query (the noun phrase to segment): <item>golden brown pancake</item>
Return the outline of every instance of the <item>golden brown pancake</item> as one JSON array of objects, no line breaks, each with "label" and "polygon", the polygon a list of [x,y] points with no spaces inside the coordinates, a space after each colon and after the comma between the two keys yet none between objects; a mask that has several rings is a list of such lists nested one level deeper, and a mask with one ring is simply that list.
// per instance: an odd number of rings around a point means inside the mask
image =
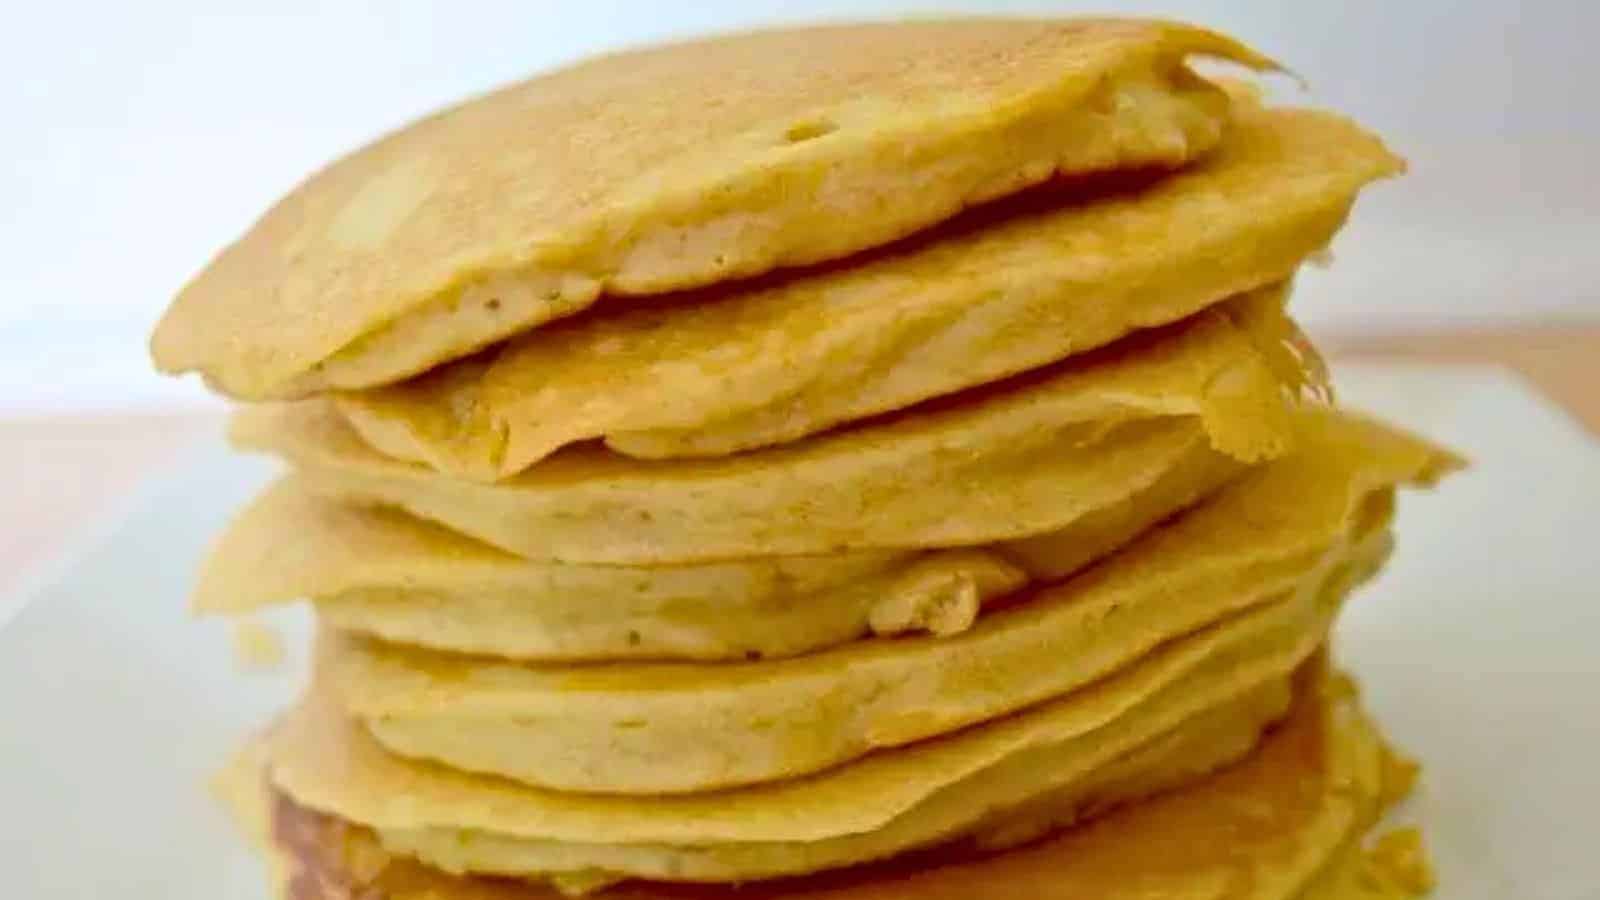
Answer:
[{"label": "golden brown pancake", "polygon": [[290,477],[270,487],[230,525],[203,565],[194,601],[200,611],[244,614],[266,605],[314,597],[322,620],[346,629],[425,647],[551,661],[670,658],[715,660],[786,656],[847,642],[868,633],[955,632],[968,628],[982,604],[1023,586],[1028,575],[999,555],[979,550],[844,553],[831,556],[776,557],[668,567],[571,565],[527,561],[396,511],[352,505],[315,494]]},{"label": "golden brown pancake", "polygon": [[[847,900],[1011,898],[1041,900],[1093,897],[1099,900],[1294,900],[1399,900],[1416,894],[1405,886],[1404,868],[1361,854],[1362,837],[1385,807],[1410,789],[1410,771],[1386,749],[1346,682],[1307,677],[1292,715],[1242,764],[1154,799],[1123,806],[1029,846],[993,855],[969,844],[946,846],[887,862],[802,878],[729,886],[629,882],[596,893],[603,900],[705,900],[784,897]],[[269,856],[280,864],[284,900],[551,900],[562,895],[552,888],[516,879],[452,875],[383,848],[372,831],[316,812],[281,793],[270,792]]]},{"label": "golden brown pancake", "polygon": [[1136,329],[1173,322],[1232,295],[1287,279],[1305,258],[1327,245],[1363,185],[1402,166],[1376,138],[1337,116],[1304,110],[1267,110],[1245,103],[1218,150],[1179,174],[1117,189],[1026,197],[957,228],[868,260],[759,287],[735,286],[720,298],[589,316],[531,332],[500,350],[391,387],[340,395],[340,408],[373,448],[457,476],[490,481],[519,472],[568,443],[601,437],[616,451],[644,458],[718,455],[788,441],[846,422],[1005,377],[1101,346]]},{"label": "golden brown pancake", "polygon": [[1059,366],[879,421],[761,451],[713,460],[639,461],[587,445],[570,448],[513,479],[486,485],[452,479],[421,466],[392,460],[369,449],[324,399],[245,409],[236,416],[232,433],[236,445],[286,456],[315,489],[359,501],[396,506],[530,559],[613,564],[662,564],[774,555],[979,544],[1052,532],[1118,504],[1203,455],[1218,454],[1248,463],[1273,458],[1290,449],[1296,389],[1310,377],[1281,347],[1265,345],[1227,309],[1209,308],[1177,325],[1149,331]]},{"label": "golden brown pancake", "polygon": [[[518,669],[502,664],[444,659],[366,643],[326,639],[330,688],[390,752],[555,789],[648,795],[710,790],[774,781],[823,770],[885,748],[901,746],[1001,716],[1065,693],[1135,662],[1156,646],[1205,628],[1195,609],[1184,609],[1167,622],[1153,623],[1147,610],[1132,613],[1136,626],[1112,628],[1101,643],[1086,638],[1098,622],[1076,618],[1077,631],[1061,635],[1061,649],[1038,644],[1055,636],[1005,633],[1009,646],[904,647],[890,641],[829,651],[791,673],[752,663],[727,672],[669,664],[599,672]],[[1347,578],[1351,566],[1374,569],[1387,554],[1388,535],[1380,532],[1354,559],[1328,571]],[[1239,607],[1271,606],[1288,595],[1240,597]],[[686,707],[693,691],[704,692],[706,715],[693,718]],[[976,628],[983,635],[1012,623],[1008,617]],[[949,673],[918,667],[952,659]],[[1327,583],[1326,576],[1298,590],[1314,594]],[[827,667],[841,664],[851,667],[834,675]],[[649,694],[653,677],[662,694]]]},{"label": "golden brown pancake", "polygon": [[[301,802],[375,828],[384,841],[446,868],[588,880],[635,876],[659,880],[738,881],[810,872],[888,856],[962,835],[1015,834],[1012,811],[1031,824],[1072,813],[1079,793],[1104,766],[1168,734],[1189,734],[1192,726],[1231,747],[1282,709],[1273,688],[1316,650],[1354,572],[1331,580],[1325,594],[1288,598],[1172,643],[1107,679],[1013,717],[877,754],[808,777],[707,793],[631,796],[548,791],[392,756],[340,711],[322,684],[278,726],[267,746],[273,783]],[[1162,758],[1150,758],[1149,776],[1165,770]]]},{"label": "golden brown pancake", "polygon": [[1227,96],[1189,71],[1182,61],[1192,55],[1220,57],[1260,68],[1272,63],[1221,35],[1175,24],[1111,20],[1041,21],[967,20],[794,29],[728,36],[601,57],[497,91],[421,120],[325,168],[283,199],[182,291],[153,336],[152,352],[163,371],[201,371],[214,386],[237,397],[258,399],[388,383],[583,308],[602,294],[655,294],[839,257],[898,238],[969,207],[1066,173],[1183,164],[1216,144],[1227,116]]},{"label": "golden brown pancake", "polygon": [[1025,593],[956,636],[855,643],[789,660],[739,664],[658,663],[582,668],[522,665],[429,652],[348,638],[329,641],[328,681],[386,745],[397,752],[558,789],[642,793],[710,789],[815,771],[878,748],[903,744],[987,719],[1063,693],[1128,664],[1158,645],[1289,592],[1317,592],[1339,567],[1371,571],[1385,555],[1394,485],[1430,479],[1453,462],[1432,446],[1365,420],[1308,411],[1297,452],[1252,473],[1202,506],[1142,536],[1129,547],[1059,587]]},{"label": "golden brown pancake", "polygon": [[272,486],[236,517],[203,562],[192,604],[200,612],[243,615],[267,605],[312,597],[322,620],[339,628],[414,646],[543,661],[779,658],[836,646],[867,635],[889,636],[922,632],[946,636],[969,629],[983,607],[1036,580],[1059,579],[1116,549],[1155,523],[1207,496],[1240,473],[1245,466],[1218,454],[1196,454],[1192,465],[1177,467],[1131,497],[1048,535],[980,548],[925,551],[857,551],[824,556],[768,557],[674,566],[599,566],[527,561],[395,510],[362,506],[315,494],[291,476]]}]

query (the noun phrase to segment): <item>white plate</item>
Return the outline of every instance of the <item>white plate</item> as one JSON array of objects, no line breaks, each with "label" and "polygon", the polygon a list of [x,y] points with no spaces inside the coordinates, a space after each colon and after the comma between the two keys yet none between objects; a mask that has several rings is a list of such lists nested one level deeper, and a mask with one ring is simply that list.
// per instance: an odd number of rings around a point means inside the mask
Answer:
[{"label": "white plate", "polygon": [[[1595,822],[1600,796],[1600,463],[1597,445],[1570,421],[1507,376],[1488,370],[1359,369],[1340,372],[1345,400],[1374,409],[1467,451],[1477,465],[1435,494],[1403,499],[1398,558],[1384,576],[1353,602],[1340,632],[1340,658],[1359,674],[1380,717],[1397,740],[1426,761],[1425,787],[1409,814],[1423,820],[1441,870],[1445,900],[1582,900],[1600,895],[1600,847]],[[238,675],[223,626],[190,621],[183,610],[189,577],[208,539],[267,476],[269,465],[228,453],[219,443],[199,447],[173,474],[151,485],[126,514],[30,592],[27,608],[0,630],[0,897],[111,900],[253,900],[263,895],[257,869],[203,789],[204,779],[240,735],[287,699],[296,677]],[[304,615],[285,616],[298,656]]]}]

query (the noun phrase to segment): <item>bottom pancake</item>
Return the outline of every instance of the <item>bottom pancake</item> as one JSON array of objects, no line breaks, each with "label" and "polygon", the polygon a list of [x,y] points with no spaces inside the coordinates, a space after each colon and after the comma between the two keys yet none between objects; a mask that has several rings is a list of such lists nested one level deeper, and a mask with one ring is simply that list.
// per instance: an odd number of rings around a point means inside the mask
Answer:
[{"label": "bottom pancake", "polygon": [[[1234,735],[1241,720],[1250,742],[1289,705],[1288,677],[1321,645],[1339,590],[1330,595],[1289,598],[1164,647],[1115,676],[1013,717],[868,757],[818,775],[727,791],[649,797],[552,792],[394,756],[315,689],[277,724],[267,742],[272,783],[299,803],[375,829],[384,846],[450,871],[549,877],[567,884],[631,877],[649,881],[744,882],[798,875],[884,859],[989,829],[1000,815],[1054,794],[1070,813],[1074,796],[1108,767],[1173,734]],[[1274,682],[1281,683],[1280,701],[1263,705],[1248,699]],[[1149,777],[1171,761],[1159,758],[1139,773]],[[1190,775],[1200,776],[1228,761],[1223,757]]]},{"label": "bottom pancake", "polygon": [[[1117,808],[1043,841],[994,854],[970,841],[904,856],[888,862],[792,879],[725,886],[631,882],[606,888],[592,896],[604,900],[758,900],[781,897],[820,900],[968,900],[973,897],[1049,900],[1072,898],[1236,898],[1240,900],[1373,900],[1413,896],[1428,884],[1427,869],[1406,837],[1384,842],[1372,854],[1362,850],[1362,837],[1385,808],[1409,789],[1413,771],[1387,750],[1345,679],[1327,676],[1320,661],[1305,667],[1289,717],[1244,762],[1188,786]],[[312,811],[269,789],[261,837],[274,863],[282,900],[552,900],[562,895],[550,886],[511,879],[451,875],[382,849],[371,831]]]}]

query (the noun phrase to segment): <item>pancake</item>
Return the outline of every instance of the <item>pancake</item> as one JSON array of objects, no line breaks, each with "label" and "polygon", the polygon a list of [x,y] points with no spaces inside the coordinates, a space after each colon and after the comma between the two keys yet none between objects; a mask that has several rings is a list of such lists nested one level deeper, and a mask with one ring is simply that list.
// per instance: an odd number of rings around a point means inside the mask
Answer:
[{"label": "pancake", "polygon": [[1199,455],[1222,454],[1247,463],[1272,458],[1289,450],[1296,388],[1311,376],[1280,347],[1262,345],[1231,310],[1212,308],[1169,328],[1153,330],[1043,371],[874,423],[722,460],[634,461],[592,446],[572,447],[513,479],[490,485],[455,480],[418,465],[391,460],[369,449],[324,398],[244,409],[235,416],[232,436],[238,447],[281,454],[320,492],[401,508],[530,559],[613,564],[665,564],[758,556],[978,544],[1051,532],[1123,501]]},{"label": "pancake", "polygon": [[[783,666],[752,664],[730,672],[668,664],[619,671],[529,670],[498,664],[439,658],[388,646],[327,638],[330,688],[391,752],[554,789],[651,795],[727,788],[816,772],[885,747],[900,746],[980,722],[1065,693],[1129,664],[1164,641],[1183,636],[1223,616],[1198,602],[1158,622],[1147,607],[1110,617],[1101,604],[1073,617],[1051,607],[1055,620],[1018,625],[1010,615],[976,626],[978,640],[945,646],[904,647],[898,642],[840,648]],[[1380,532],[1357,559],[1340,563],[1373,569],[1386,553],[1388,536]],[[1277,597],[1248,593],[1231,602],[1242,608],[1271,603]],[[696,718],[690,710],[697,691],[703,693],[704,714]],[[1326,580],[1306,578],[1302,593],[1318,590]],[[949,670],[920,668],[943,663]]]},{"label": "pancake", "polygon": [[1204,715],[1256,694],[1256,724],[1272,717],[1271,684],[1286,677],[1319,646],[1338,603],[1342,578],[1325,595],[1289,597],[1161,648],[1113,676],[1013,717],[870,756],[809,777],[708,793],[635,797],[548,791],[387,754],[320,686],[275,729],[268,746],[272,782],[298,802],[374,828],[385,842],[449,867],[590,879],[632,876],[666,880],[737,881],[808,872],[879,858],[984,829],[1009,809],[1027,809],[1042,797],[1069,791],[1090,773]]},{"label": "pancake", "polygon": [[423,119],[327,167],[285,197],[181,292],[153,334],[152,353],[164,372],[200,370],[218,390],[256,400],[391,382],[588,306],[600,295],[654,294],[836,258],[904,236],[970,206],[1064,174],[1183,164],[1216,144],[1228,115],[1227,95],[1187,70],[1186,56],[1213,56],[1264,69],[1272,63],[1221,35],[1171,23],[1110,20],[1040,21],[966,20],[782,30],[731,36],[609,55],[516,84]]},{"label": "pancake", "polygon": [[1116,549],[1150,526],[1210,494],[1245,468],[1227,457],[1207,452],[1128,498],[1050,535],[982,548],[932,551],[865,551],[806,557],[771,557],[682,566],[585,566],[524,560],[397,511],[354,505],[315,494],[291,476],[273,485],[237,516],[214,545],[202,565],[192,605],[200,612],[245,615],[271,604],[314,598],[321,620],[345,630],[428,648],[545,661],[780,658],[831,647],[868,635],[953,634],[969,629],[983,607],[1036,580],[1059,578]]},{"label": "pancake", "polygon": [[716,455],[789,441],[829,427],[1006,377],[1107,343],[1137,329],[1176,321],[1235,294],[1289,278],[1302,260],[1328,245],[1362,185],[1402,168],[1377,139],[1337,116],[1304,110],[1266,110],[1246,105],[1216,151],[1180,174],[1120,187],[1100,185],[1004,205],[1007,211],[849,266],[762,286],[736,287],[722,298],[585,317],[529,333],[503,349],[390,387],[340,395],[340,409],[374,449],[460,477],[491,480],[517,473],[568,443],[601,437],[617,452],[645,458]]},{"label": "pancake", "polygon": [[895,634],[918,630],[944,634],[968,628],[981,605],[1025,585],[1027,574],[998,555],[981,551],[866,552],[810,557],[776,557],[671,567],[608,567],[529,562],[396,511],[350,505],[313,494],[290,477],[269,488],[227,530],[203,565],[194,601],[201,611],[243,614],[271,603],[315,597],[320,618],[339,627],[433,648],[547,660],[654,658],[727,659],[786,656],[851,640],[869,632]]},{"label": "pancake", "polygon": [[1426,476],[1445,461],[1428,446],[1372,424],[1328,417],[1315,421],[1331,434],[1308,433],[1306,452],[1253,474],[1206,504],[1061,586],[1027,594],[954,637],[857,643],[789,660],[742,664],[639,664],[584,668],[520,665],[434,653],[347,637],[328,640],[328,679],[345,704],[393,751],[556,789],[635,793],[705,790],[813,772],[885,746],[896,746],[986,720],[1079,687],[1136,659],[1159,644],[1289,592],[1316,593],[1337,568],[1374,571],[1386,553],[1393,484]]},{"label": "pancake", "polygon": [[[1311,670],[1288,720],[1240,765],[1152,800],[1125,806],[1026,847],[990,855],[970,846],[946,847],[888,862],[817,876],[729,887],[630,882],[600,891],[602,900],[720,900],[802,897],[832,900],[885,900],[906,897],[963,900],[974,897],[1062,898],[1229,900],[1397,900],[1414,896],[1386,878],[1393,890],[1372,889],[1386,866],[1360,852],[1361,838],[1385,807],[1409,788],[1408,770],[1387,750],[1345,681],[1321,682]],[[315,811],[270,788],[269,855],[284,873],[282,898],[293,900],[551,900],[562,895],[552,888],[519,880],[449,874],[382,847],[373,831]]]},{"label": "pancake", "polygon": [[1284,716],[1290,700],[1290,678],[1281,675],[1126,751],[1120,742],[1085,740],[1028,753],[1025,758],[1001,764],[982,780],[993,792],[984,797],[966,789],[951,790],[883,830],[802,844],[741,844],[709,847],[559,846],[476,833],[462,834],[434,830],[380,833],[386,847],[447,871],[543,877],[564,888],[587,888],[632,877],[707,883],[786,877],[851,865],[958,839],[994,850],[1019,845],[1102,811],[1194,780],[1242,759],[1258,742],[1264,730]]}]

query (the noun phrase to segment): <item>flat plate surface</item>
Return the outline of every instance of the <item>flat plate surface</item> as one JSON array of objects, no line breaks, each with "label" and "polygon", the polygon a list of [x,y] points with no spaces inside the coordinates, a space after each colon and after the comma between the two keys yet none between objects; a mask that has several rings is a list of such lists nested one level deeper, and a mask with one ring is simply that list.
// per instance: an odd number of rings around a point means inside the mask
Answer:
[{"label": "flat plate surface", "polygon": [[[1383,577],[1354,600],[1340,629],[1339,658],[1358,673],[1390,734],[1426,764],[1424,788],[1405,816],[1423,821],[1440,868],[1444,900],[1585,900],[1600,882],[1594,815],[1600,803],[1600,544],[1600,444],[1511,377],[1492,370],[1355,368],[1338,372],[1344,401],[1375,410],[1466,451],[1476,464],[1438,493],[1403,499],[1398,557]],[[278,619],[292,650],[288,672],[240,675],[223,625],[189,621],[184,603],[191,573],[209,538],[272,471],[268,463],[239,457],[215,443],[200,446],[169,475],[150,484],[119,520],[105,522],[70,557],[16,597],[0,599],[0,614],[22,607],[0,630],[0,897],[121,900],[261,900],[260,873],[206,793],[204,781],[239,736],[289,699],[303,658],[304,614],[296,610]]]}]

